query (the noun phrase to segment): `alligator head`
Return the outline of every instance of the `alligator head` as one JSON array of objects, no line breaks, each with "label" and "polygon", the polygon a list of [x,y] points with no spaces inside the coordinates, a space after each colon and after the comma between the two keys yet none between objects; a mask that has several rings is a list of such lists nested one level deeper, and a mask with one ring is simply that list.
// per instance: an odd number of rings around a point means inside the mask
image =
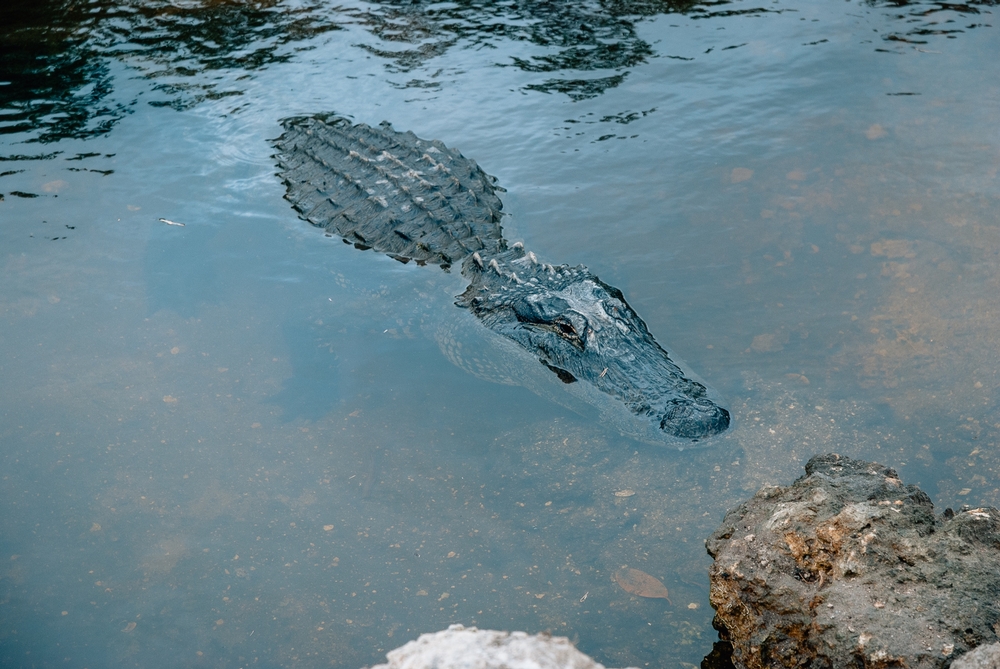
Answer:
[{"label": "alligator head", "polygon": [[541,263],[519,243],[487,259],[475,253],[464,262],[462,272],[472,283],[458,299],[457,305],[471,310],[485,326],[520,345],[567,384],[584,383],[623,403],[629,412],[663,435],[693,441],[719,433],[729,427],[730,413],[713,400],[705,386],[692,378],[661,348],[619,290],[601,281],[584,267],[557,266]]}]

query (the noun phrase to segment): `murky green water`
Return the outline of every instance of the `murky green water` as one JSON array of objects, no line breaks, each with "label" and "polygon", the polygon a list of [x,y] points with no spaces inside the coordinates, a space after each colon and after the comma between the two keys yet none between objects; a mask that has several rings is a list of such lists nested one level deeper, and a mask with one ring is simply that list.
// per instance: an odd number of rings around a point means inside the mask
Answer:
[{"label": "murky green water", "polygon": [[[703,541],[728,509],[766,483],[790,483],[813,453],[834,451],[884,462],[945,506],[1000,504],[997,328],[1000,324],[1000,136],[1000,46],[992,4],[734,1],[730,3],[604,2],[36,2],[0,9],[0,606],[0,664],[11,667],[363,666],[419,634],[453,623],[564,634],[607,666],[696,666],[713,642]],[[474,158],[507,189],[505,233],[550,262],[582,263],[623,292],[654,334],[730,400],[735,425],[700,451],[673,452],[635,444],[520,387],[491,383],[452,366],[442,353],[462,278],[352,249],[299,221],[283,199],[268,146],[282,117],[331,110],[442,140]],[[625,564],[664,581],[672,600],[634,598],[610,579]]]}]

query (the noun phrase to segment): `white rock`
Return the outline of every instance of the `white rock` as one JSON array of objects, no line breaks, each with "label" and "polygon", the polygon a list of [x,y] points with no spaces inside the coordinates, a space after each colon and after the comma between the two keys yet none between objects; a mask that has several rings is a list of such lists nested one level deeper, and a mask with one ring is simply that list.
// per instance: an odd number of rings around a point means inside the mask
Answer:
[{"label": "white rock", "polygon": [[465,627],[461,625],[453,625],[444,631],[422,635],[417,639],[387,653],[388,663],[377,665],[370,669],[604,669],[604,667],[576,649],[567,638],[544,635],[529,635],[524,632],[506,632]]}]

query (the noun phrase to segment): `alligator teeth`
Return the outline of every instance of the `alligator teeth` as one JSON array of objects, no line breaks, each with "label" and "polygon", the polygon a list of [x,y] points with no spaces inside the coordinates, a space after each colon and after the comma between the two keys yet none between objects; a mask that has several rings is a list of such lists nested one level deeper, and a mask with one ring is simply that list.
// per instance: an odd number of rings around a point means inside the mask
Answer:
[{"label": "alligator teeth", "polygon": [[501,274],[500,269],[498,264],[496,260],[492,258],[488,266],[492,269],[498,274]]},{"label": "alligator teeth", "polygon": [[474,252],[472,256],[473,260],[480,269],[484,269],[484,265],[481,257],[478,252]]},{"label": "alligator teeth", "polygon": [[519,249],[519,250],[524,248],[524,246],[522,242],[518,241],[513,244],[511,248],[514,249]]},{"label": "alligator teeth", "polygon": [[527,255],[528,258],[532,264],[537,264],[538,262],[537,258],[533,252],[528,252]]}]

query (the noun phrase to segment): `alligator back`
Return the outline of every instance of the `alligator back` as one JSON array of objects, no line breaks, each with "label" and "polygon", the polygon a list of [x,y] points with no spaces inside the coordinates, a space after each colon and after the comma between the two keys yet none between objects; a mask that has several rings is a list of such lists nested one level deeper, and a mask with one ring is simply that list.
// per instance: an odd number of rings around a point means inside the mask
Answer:
[{"label": "alligator back", "polygon": [[477,250],[489,255],[504,250],[500,221],[502,204],[496,194],[495,179],[481,170],[476,163],[438,141],[422,140],[410,132],[398,133],[386,122],[375,128],[334,116],[317,115],[283,120],[285,132],[274,142],[288,200],[305,219],[361,249],[374,249],[401,261],[438,264],[446,269]]}]

